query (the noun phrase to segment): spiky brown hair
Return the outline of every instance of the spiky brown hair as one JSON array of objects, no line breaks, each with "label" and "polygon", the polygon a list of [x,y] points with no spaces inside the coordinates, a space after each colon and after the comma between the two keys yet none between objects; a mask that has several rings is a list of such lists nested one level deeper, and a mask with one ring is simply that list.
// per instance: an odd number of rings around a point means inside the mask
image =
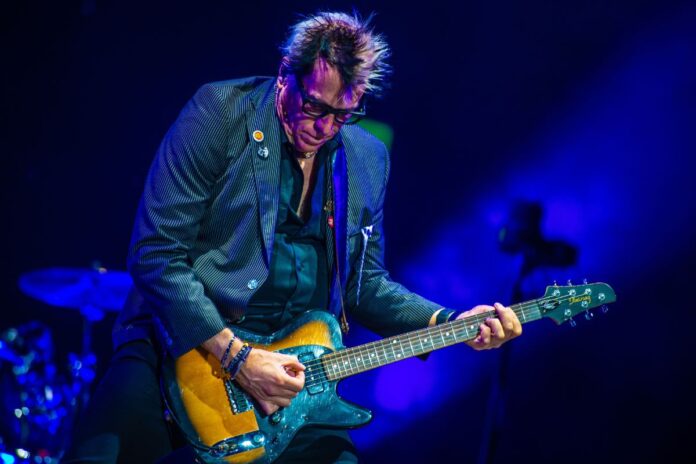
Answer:
[{"label": "spiky brown hair", "polygon": [[385,86],[385,79],[391,70],[386,61],[390,54],[389,48],[382,35],[376,34],[370,26],[373,15],[364,20],[355,12],[351,15],[340,12],[320,12],[313,15],[305,17],[290,28],[289,37],[281,48],[284,58],[283,64],[284,72],[297,74],[303,76],[311,72],[316,60],[322,58],[337,69],[345,85],[352,87],[361,86],[366,93],[379,94]]}]

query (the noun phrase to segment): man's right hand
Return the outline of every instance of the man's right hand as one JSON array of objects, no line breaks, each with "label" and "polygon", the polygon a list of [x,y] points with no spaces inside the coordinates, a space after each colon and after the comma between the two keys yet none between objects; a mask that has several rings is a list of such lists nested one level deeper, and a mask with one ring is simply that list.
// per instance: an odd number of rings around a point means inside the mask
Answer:
[{"label": "man's right hand", "polygon": [[257,400],[262,410],[269,415],[276,411],[281,407],[287,407],[292,399],[302,390],[305,380],[304,372],[305,368],[295,357],[256,348],[253,348],[235,378],[243,389]]},{"label": "man's right hand", "polygon": [[[305,378],[304,373],[305,367],[295,357],[268,351],[253,347],[235,378],[242,388],[256,400],[266,414],[271,414],[281,407],[287,407],[292,399],[303,389]],[[219,359],[221,359],[233,335],[230,329],[226,328],[202,344],[203,348],[212,353]],[[227,359],[228,363],[244,344],[241,340],[236,339]]]}]

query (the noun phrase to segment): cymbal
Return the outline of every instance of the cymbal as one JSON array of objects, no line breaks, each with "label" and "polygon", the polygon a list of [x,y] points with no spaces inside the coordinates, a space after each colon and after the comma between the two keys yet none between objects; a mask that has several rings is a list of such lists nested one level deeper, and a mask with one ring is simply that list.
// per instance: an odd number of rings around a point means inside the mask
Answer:
[{"label": "cymbal", "polygon": [[21,366],[24,362],[21,356],[17,355],[14,351],[11,346],[0,338],[0,361],[7,361],[16,366]]},{"label": "cymbal", "polygon": [[59,307],[79,309],[84,312],[90,309],[109,311],[119,311],[123,306],[133,281],[129,274],[123,271],[112,271],[104,268],[92,269],[68,268],[49,268],[29,272],[21,275],[19,279],[19,288],[27,295],[50,305]]}]

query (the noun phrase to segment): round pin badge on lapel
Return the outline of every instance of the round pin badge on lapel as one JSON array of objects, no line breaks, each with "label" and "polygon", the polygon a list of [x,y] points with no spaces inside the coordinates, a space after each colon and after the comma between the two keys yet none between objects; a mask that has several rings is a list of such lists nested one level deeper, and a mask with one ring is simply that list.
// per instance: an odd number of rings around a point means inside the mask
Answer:
[{"label": "round pin badge on lapel", "polygon": [[262,142],[264,139],[264,134],[263,132],[259,130],[255,130],[252,135],[253,139],[257,142]]},{"label": "round pin badge on lapel", "polygon": [[268,148],[264,146],[258,149],[257,153],[260,158],[264,159],[268,158],[269,154],[269,152]]}]

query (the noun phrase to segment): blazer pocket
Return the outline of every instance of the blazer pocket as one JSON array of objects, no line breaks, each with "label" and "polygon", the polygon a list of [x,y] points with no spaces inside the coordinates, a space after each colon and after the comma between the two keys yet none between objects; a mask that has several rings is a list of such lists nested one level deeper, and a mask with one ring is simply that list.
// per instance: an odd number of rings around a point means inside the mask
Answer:
[{"label": "blazer pocket", "polygon": [[356,298],[356,305],[360,303],[360,297],[362,278],[363,276],[364,264],[368,242],[373,232],[374,224],[372,224],[361,228],[349,236],[349,248],[351,259],[351,263],[356,263],[352,266],[355,270],[357,279]]}]

